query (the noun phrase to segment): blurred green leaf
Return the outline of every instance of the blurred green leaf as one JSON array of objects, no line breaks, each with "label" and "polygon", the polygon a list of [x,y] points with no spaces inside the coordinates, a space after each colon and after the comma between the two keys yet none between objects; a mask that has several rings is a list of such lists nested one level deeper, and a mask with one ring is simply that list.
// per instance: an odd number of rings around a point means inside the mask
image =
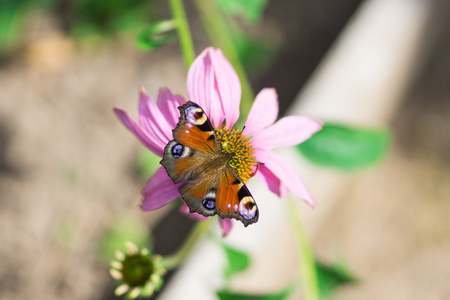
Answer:
[{"label": "blurred green leaf", "polygon": [[5,55],[12,51],[15,45],[18,41],[22,33],[21,30],[26,20],[25,16],[27,12],[30,0],[1,0],[0,3],[0,56]]},{"label": "blurred green leaf", "polygon": [[326,298],[331,296],[336,290],[336,289],[345,284],[351,283],[355,281],[355,278],[350,274],[348,270],[341,265],[337,264],[331,265],[327,265],[317,260],[316,261],[316,266],[319,285],[319,290],[321,298]]},{"label": "blurred green leaf", "polygon": [[162,158],[152,152],[148,151],[148,149],[142,149],[144,150],[139,152],[137,168],[137,171],[139,175],[145,178],[148,178],[153,175],[154,172],[161,166],[160,162]]},{"label": "blurred green leaf", "polygon": [[72,25],[70,29],[70,33],[72,37],[82,42],[83,46],[89,49],[95,49],[101,45],[105,42],[105,36],[96,25],[88,22],[80,22]]},{"label": "blurred green leaf", "polygon": [[235,274],[240,272],[244,270],[249,266],[250,260],[249,255],[245,252],[229,246],[223,243],[222,244],[223,248],[225,251],[227,258],[228,262],[228,266],[225,270],[225,278],[229,278]]},{"label": "blurred green leaf", "polygon": [[230,14],[234,15],[238,15],[242,17],[249,22],[256,22],[260,20],[262,16],[263,12],[269,1],[267,0],[216,0],[221,6],[224,11]]},{"label": "blurred green leaf", "polygon": [[146,224],[139,220],[139,219],[127,217],[123,217],[115,222],[113,222],[110,228],[99,241],[99,256],[106,261],[109,261],[114,258],[114,254],[116,250],[125,250],[124,246],[126,241],[131,241],[139,247],[148,247],[150,244],[150,232]]},{"label": "blurred green leaf", "polygon": [[253,295],[240,293],[238,292],[234,292],[226,290],[217,291],[216,294],[220,300],[282,300],[287,298],[294,290],[294,286],[289,286],[289,287],[279,292],[270,294],[257,294]]},{"label": "blurred green leaf", "polygon": [[322,130],[316,133],[310,139],[296,146],[304,156],[312,162],[324,166],[331,166],[346,169],[353,169],[366,166],[377,163],[384,157],[388,150],[390,142],[390,134],[388,130],[382,129],[368,129],[351,127],[335,124],[324,124]]},{"label": "blurred green leaf", "polygon": [[137,39],[137,45],[139,49],[150,51],[155,49],[165,44],[175,38],[176,34],[172,31],[176,28],[176,24],[174,20],[162,20],[164,21],[159,21],[152,24],[140,33]]},{"label": "blurred green leaf", "polygon": [[79,34],[86,34],[87,36],[99,34],[103,36],[116,33],[120,31],[142,28],[142,26],[148,22],[149,15],[153,9],[152,1],[142,0],[126,0],[104,1],[80,0],[78,1],[71,1],[65,8],[63,14],[72,34],[78,37],[83,37]]},{"label": "blurred green leaf", "polygon": [[273,43],[269,43],[268,41],[259,41],[252,38],[247,35],[241,30],[234,27],[232,38],[240,59],[246,69],[250,72],[258,73],[264,71],[270,64],[274,55],[277,45]]}]

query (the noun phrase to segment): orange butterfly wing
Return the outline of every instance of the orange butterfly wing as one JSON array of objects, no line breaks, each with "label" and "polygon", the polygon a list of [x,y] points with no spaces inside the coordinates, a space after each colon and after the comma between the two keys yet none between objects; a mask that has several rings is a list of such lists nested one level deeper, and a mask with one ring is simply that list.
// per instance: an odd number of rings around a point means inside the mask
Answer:
[{"label": "orange butterfly wing", "polygon": [[180,120],[173,132],[174,139],[185,146],[190,148],[195,151],[200,151],[210,153],[216,153],[220,152],[220,146],[216,140],[214,133],[214,129],[206,115],[200,107],[189,101],[179,108],[180,112]]},{"label": "orange butterfly wing", "polygon": [[166,169],[169,175],[175,183],[190,179],[198,168],[207,161],[214,157],[220,152],[220,146],[216,140],[212,126],[206,115],[200,107],[194,103],[189,101],[179,108],[180,112],[180,118],[178,123],[173,132],[174,140],[170,141],[164,150],[164,155],[161,163]]},{"label": "orange butterfly wing", "polygon": [[211,216],[217,214],[222,218],[234,218],[240,220],[246,226],[258,220],[258,209],[252,196],[236,172],[229,164],[232,154],[221,154],[221,147],[214,133],[214,129],[203,110],[196,103],[188,102],[179,108],[180,112],[180,120],[173,132],[174,139],[165,147],[163,159],[161,163],[175,183],[186,181],[179,189],[180,193],[192,212],[197,212],[205,216]]}]

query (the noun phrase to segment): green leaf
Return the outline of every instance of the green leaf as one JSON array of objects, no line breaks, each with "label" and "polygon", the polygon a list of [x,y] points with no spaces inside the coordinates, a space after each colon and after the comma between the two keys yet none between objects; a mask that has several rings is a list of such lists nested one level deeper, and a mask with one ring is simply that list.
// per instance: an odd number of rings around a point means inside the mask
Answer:
[{"label": "green leaf", "polygon": [[234,15],[238,15],[244,18],[248,22],[256,22],[260,20],[264,11],[264,10],[268,3],[268,0],[217,0],[220,5],[224,11],[230,14]]},{"label": "green leaf", "polygon": [[372,129],[358,128],[335,124],[324,124],[322,130],[316,133],[309,139],[301,144],[297,145],[297,149],[310,161],[319,165],[336,167],[344,169],[353,169],[363,167],[377,163],[384,157],[388,150],[390,142],[390,134],[388,130],[382,129]]},{"label": "green leaf", "polygon": [[142,222],[138,219],[130,217],[124,217],[112,223],[111,227],[100,239],[98,248],[100,257],[106,261],[109,261],[114,258],[114,254],[116,250],[125,250],[124,248],[125,242],[130,241],[137,245],[139,247],[146,247],[150,245],[150,233],[148,228],[145,223]]},{"label": "green leaf", "polygon": [[282,300],[287,298],[294,290],[294,286],[290,286],[285,289],[279,292],[270,294],[255,294],[253,295],[249,294],[245,294],[237,292],[233,292],[228,290],[225,290],[217,291],[216,294],[220,300]]},{"label": "green leaf", "polygon": [[229,278],[235,274],[240,272],[244,270],[249,266],[250,260],[249,255],[243,251],[236,249],[225,244],[222,244],[226,254],[228,262],[228,266],[225,271],[225,278]]},{"label": "green leaf", "polygon": [[341,265],[337,264],[331,265],[327,265],[317,260],[316,261],[316,267],[319,285],[319,290],[321,298],[326,298],[332,295],[337,288],[345,284],[351,283],[355,281],[355,279],[349,272],[346,268]]},{"label": "green leaf", "polygon": [[143,50],[150,51],[155,49],[165,44],[174,39],[176,35],[173,31],[176,27],[176,22],[173,20],[162,20],[164,21],[159,21],[152,24],[141,32],[138,37],[136,43],[138,48]]}]

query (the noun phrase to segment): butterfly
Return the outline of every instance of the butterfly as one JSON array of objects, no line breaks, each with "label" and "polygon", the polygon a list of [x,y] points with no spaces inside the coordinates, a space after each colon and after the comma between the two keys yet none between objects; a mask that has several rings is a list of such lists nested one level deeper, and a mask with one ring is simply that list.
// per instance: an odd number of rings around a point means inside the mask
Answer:
[{"label": "butterfly", "polygon": [[189,101],[178,108],[180,112],[179,122],[173,131],[173,140],[169,141],[164,150],[164,154],[161,163],[174,183],[186,182],[178,188],[191,213],[196,212],[206,216],[218,215],[222,218],[232,218],[242,221],[245,227],[257,221],[259,212],[254,199],[234,168],[229,163],[234,154],[221,152],[222,147],[207,116],[201,107]]}]

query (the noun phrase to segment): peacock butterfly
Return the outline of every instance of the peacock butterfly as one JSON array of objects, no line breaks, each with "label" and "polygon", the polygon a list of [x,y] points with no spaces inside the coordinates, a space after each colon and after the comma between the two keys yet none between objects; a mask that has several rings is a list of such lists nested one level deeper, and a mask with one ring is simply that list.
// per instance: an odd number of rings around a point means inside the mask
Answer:
[{"label": "peacock butterfly", "polygon": [[192,213],[196,212],[206,216],[218,215],[222,218],[232,218],[242,221],[245,227],[257,221],[259,213],[254,199],[248,189],[235,170],[229,163],[234,153],[222,153],[222,147],[215,134],[210,121],[201,107],[189,101],[183,105],[179,107],[180,113],[179,121],[173,132],[173,138],[164,149],[163,159],[161,163],[174,183],[186,182],[178,188],[180,193]]}]

